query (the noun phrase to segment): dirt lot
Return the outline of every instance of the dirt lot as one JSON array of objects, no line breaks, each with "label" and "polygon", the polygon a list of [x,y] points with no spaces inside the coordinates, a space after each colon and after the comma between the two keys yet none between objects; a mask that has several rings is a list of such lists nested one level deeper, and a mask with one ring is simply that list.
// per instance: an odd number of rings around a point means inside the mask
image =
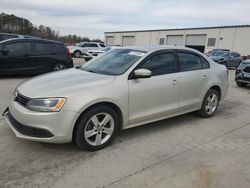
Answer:
[{"label": "dirt lot", "polygon": [[[203,119],[192,113],[128,130],[122,131],[112,145],[105,149],[97,152],[89,152],[81,151],[73,144],[56,145],[27,141],[16,138],[4,120],[0,120],[0,187],[26,187],[84,187],[88,188],[95,187],[161,187],[180,188],[197,187],[201,188],[216,187],[235,188],[250,187],[250,88],[238,88],[234,81],[234,70],[230,70],[230,85],[229,92],[226,98],[221,104],[217,113],[213,118]],[[29,78],[0,78],[0,99],[1,103],[0,111],[3,111],[14,88],[20,83]]]}]

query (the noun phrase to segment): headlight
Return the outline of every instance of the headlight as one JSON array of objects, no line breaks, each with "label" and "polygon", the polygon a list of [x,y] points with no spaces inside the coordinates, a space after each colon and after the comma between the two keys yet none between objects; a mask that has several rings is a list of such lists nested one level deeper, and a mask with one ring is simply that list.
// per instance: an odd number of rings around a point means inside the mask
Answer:
[{"label": "headlight", "polygon": [[61,110],[66,101],[66,98],[46,98],[42,99],[31,99],[26,105],[26,106],[29,110],[41,112],[57,112]]}]

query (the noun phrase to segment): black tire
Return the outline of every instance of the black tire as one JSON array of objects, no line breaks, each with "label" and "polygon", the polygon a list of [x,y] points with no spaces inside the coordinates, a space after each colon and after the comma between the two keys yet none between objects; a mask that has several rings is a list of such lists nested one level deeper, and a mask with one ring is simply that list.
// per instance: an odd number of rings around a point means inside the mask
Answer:
[{"label": "black tire", "polygon": [[[204,98],[201,109],[197,111],[198,115],[202,117],[207,118],[212,117],[215,113],[217,111],[220,100],[220,96],[218,92],[216,90],[212,89],[210,89],[207,93],[205,97]],[[208,103],[208,98],[213,95],[216,95],[217,99],[217,102],[215,106],[214,106],[215,108],[212,113],[209,113],[206,108],[206,106],[210,105]]]},{"label": "black tire", "polygon": [[237,86],[240,87],[246,87],[247,84],[245,83],[240,82],[236,81]]},{"label": "black tire", "polygon": [[63,63],[55,63],[52,69],[54,71],[58,71],[62,70],[67,69],[67,66]]},{"label": "black tire", "polygon": [[78,58],[80,58],[82,55],[81,51],[78,50],[73,53],[73,57]]},{"label": "black tire", "polygon": [[[74,131],[74,138],[75,142],[79,148],[90,151],[94,151],[99,150],[106,147],[106,146],[110,144],[116,135],[118,131],[119,127],[119,117],[117,113],[110,107],[109,106],[101,105],[102,106],[97,106],[93,108],[92,108],[83,114],[78,121]],[[112,123],[114,125],[112,134],[109,135],[104,133],[105,132],[100,133],[102,138],[101,137],[101,141],[103,138],[105,141],[105,136],[109,136],[109,139],[105,142],[103,144],[97,145],[90,144],[91,138],[95,143],[98,135],[99,135],[99,131],[95,130],[96,134],[87,138],[85,137],[85,133],[87,133],[86,129],[88,129],[89,124],[93,124],[93,127],[95,127],[93,121],[90,119],[97,115],[102,113],[110,115],[113,118]],[[97,120],[101,121],[103,120],[99,119]],[[91,131],[95,128],[93,128],[89,131]],[[100,114],[98,118],[100,118]],[[108,123],[112,124],[109,122],[108,122]]]}]

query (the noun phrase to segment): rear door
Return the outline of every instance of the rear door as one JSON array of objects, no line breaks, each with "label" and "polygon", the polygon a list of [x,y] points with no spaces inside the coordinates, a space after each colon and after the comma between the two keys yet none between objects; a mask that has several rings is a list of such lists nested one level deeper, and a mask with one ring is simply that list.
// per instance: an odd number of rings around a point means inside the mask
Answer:
[{"label": "rear door", "polygon": [[242,60],[242,59],[239,53],[233,52],[231,52],[229,56],[228,63],[227,61],[227,66],[232,67],[238,67],[238,66]]},{"label": "rear door", "polygon": [[179,106],[178,110],[182,113],[183,113],[195,110],[200,107],[201,102],[203,101],[204,93],[206,93],[207,86],[210,78],[210,74],[209,63],[202,57],[197,54],[185,51],[178,51],[177,53],[179,65],[180,65],[180,71],[178,74],[178,80],[180,83]]},{"label": "rear door", "polygon": [[42,73],[51,71],[55,62],[54,56],[57,55],[53,52],[52,47],[52,43],[41,42],[39,41],[40,42],[35,42],[33,43],[34,51],[34,59],[35,57],[34,64],[34,68],[37,73]]},{"label": "rear door", "polygon": [[[18,42],[7,43],[3,45],[2,50],[0,54],[0,70],[2,74],[13,74],[11,73],[21,74],[32,73],[33,69],[33,60],[34,60],[32,56],[31,42],[20,42],[22,41]],[[5,53],[2,53],[4,49]]]}]

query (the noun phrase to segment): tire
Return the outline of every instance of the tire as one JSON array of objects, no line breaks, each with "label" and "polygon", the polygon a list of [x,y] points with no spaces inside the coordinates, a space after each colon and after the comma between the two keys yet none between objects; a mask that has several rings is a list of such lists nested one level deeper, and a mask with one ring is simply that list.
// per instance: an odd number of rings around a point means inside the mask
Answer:
[{"label": "tire", "polygon": [[217,111],[220,100],[220,97],[217,91],[213,89],[210,89],[207,93],[203,101],[201,109],[197,111],[198,115],[200,115],[202,117],[207,118],[212,117],[215,113]]},{"label": "tire", "polygon": [[247,84],[245,83],[240,82],[236,81],[237,86],[240,87],[246,87]]},{"label": "tire", "polygon": [[62,70],[67,69],[67,66],[63,63],[55,63],[53,67],[53,71],[58,71]]},{"label": "tire", "polygon": [[78,50],[73,53],[73,57],[78,58],[80,58],[82,55],[81,51]]},{"label": "tire", "polygon": [[[110,144],[116,135],[118,131],[119,123],[119,119],[118,115],[111,107],[102,105],[103,106],[99,106],[92,108],[82,115],[79,120],[75,128],[74,133],[74,138],[75,142],[79,148],[90,151],[95,151],[104,148]],[[103,122],[103,121],[103,120],[107,122]]]}]

